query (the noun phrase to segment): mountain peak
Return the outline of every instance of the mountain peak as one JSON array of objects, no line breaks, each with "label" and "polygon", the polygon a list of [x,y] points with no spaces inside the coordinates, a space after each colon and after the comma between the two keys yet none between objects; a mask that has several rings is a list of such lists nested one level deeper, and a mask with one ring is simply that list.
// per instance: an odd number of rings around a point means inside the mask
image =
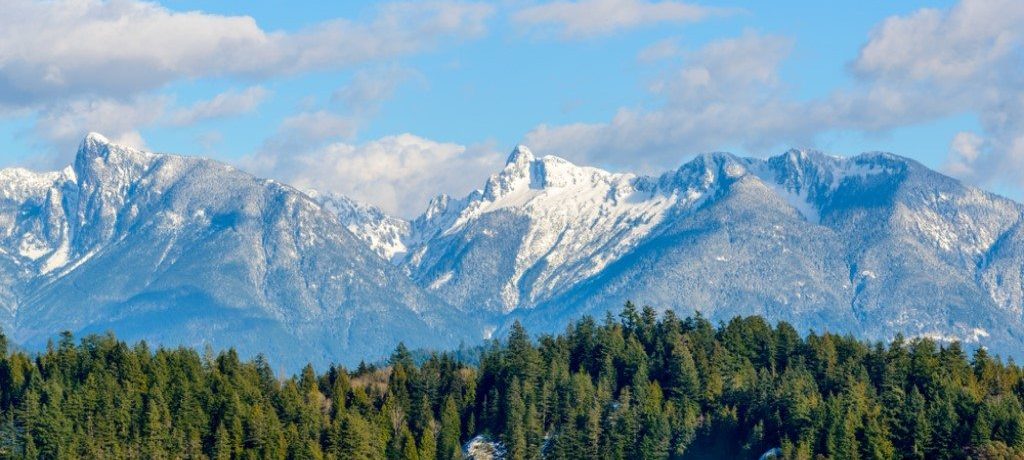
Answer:
[{"label": "mountain peak", "polygon": [[924,166],[915,160],[889,152],[879,151],[870,151],[868,152],[863,152],[850,158],[855,161],[862,162],[874,162],[892,165],[904,165],[909,167]]},{"label": "mountain peak", "polygon": [[[751,311],[767,312],[804,330],[831,327],[870,333],[881,339],[895,332],[965,337],[1000,350],[1022,350],[1020,312],[1024,308],[1022,206],[968,189],[938,173],[922,174],[905,166],[913,161],[880,153],[842,159],[807,150],[792,150],[767,159],[712,153],[699,155],[675,171],[655,177],[610,172],[515,147],[503,169],[490,176],[485,188],[454,200],[442,194],[412,223],[338,196],[336,203],[312,205],[299,192],[208,162],[140,151],[92,133],[85,137],[73,171],[42,176],[12,171],[0,195],[11,204],[0,210],[0,267],[16,267],[0,278],[0,314],[1,326],[37,343],[46,341],[41,331],[116,329],[171,344],[201,341],[253,350],[266,343],[295,359],[373,356],[398,341],[393,331],[414,331],[417,346],[441,346],[471,336],[486,321],[499,328],[513,318],[523,318],[542,331],[630,299],[679,311],[704,310],[716,320]],[[936,307],[922,291],[950,300]]]},{"label": "mountain peak", "polygon": [[106,183],[110,185],[115,183],[124,185],[132,180],[153,164],[158,155],[142,151],[132,147],[115,143],[104,136],[91,131],[82,141],[77,152],[73,166],[73,172],[78,179],[89,182]]},{"label": "mountain peak", "polygon": [[83,142],[84,143],[110,144],[112,142],[108,138],[101,134],[96,132],[89,132],[84,139]]},{"label": "mountain peak", "polygon": [[765,161],[781,173],[792,175],[801,175],[813,169],[834,169],[842,159],[838,157],[830,156],[816,150],[793,148],[781,154],[767,158]]},{"label": "mountain peak", "polygon": [[808,151],[804,149],[800,149],[792,148],[787,151],[782,155],[786,160],[792,164],[798,164],[803,162],[807,160],[810,156]]},{"label": "mountain peak", "polygon": [[108,138],[101,134],[96,132],[89,132],[83,139],[79,145],[78,154],[80,156],[90,154],[98,156],[102,154],[100,153],[113,143]]},{"label": "mountain peak", "polygon": [[535,156],[529,148],[524,145],[520,144],[513,149],[506,161],[506,165],[511,164],[527,164],[535,160]]},{"label": "mountain peak", "polygon": [[828,154],[816,149],[798,148],[792,148],[784,153],[777,156],[785,159],[790,162],[795,164],[799,163],[831,161],[840,160],[844,158],[837,156]]},{"label": "mountain peak", "polygon": [[104,149],[106,146],[115,145],[109,138],[97,132],[89,132],[82,140],[79,145],[79,153],[86,152],[97,152]]},{"label": "mountain peak", "polygon": [[562,187],[577,183],[607,180],[616,175],[597,168],[579,166],[565,159],[551,155],[547,155],[537,158],[526,146],[518,145],[509,156],[504,168],[491,176],[482,191],[482,198],[491,201],[514,191],[531,189],[540,190],[550,187]]},{"label": "mountain peak", "polygon": [[136,162],[144,162],[143,160],[156,156],[154,154],[143,151],[128,145],[119,144],[111,140],[102,134],[95,132],[89,132],[84,138],[80,144],[77,154],[79,158],[101,157],[108,160],[112,153],[119,157]]},{"label": "mountain peak", "polygon": [[485,198],[493,201],[499,197],[518,188],[523,184],[527,187],[539,186],[535,180],[537,175],[535,170],[538,165],[532,152],[524,146],[518,145],[509,156],[503,169],[489,178],[483,190]]},{"label": "mountain peak", "polygon": [[703,177],[703,182],[714,181],[719,176],[734,178],[746,173],[745,161],[733,154],[726,152],[709,152],[697,155],[675,171],[665,174],[674,177],[681,177],[685,181],[689,181],[696,177]]}]

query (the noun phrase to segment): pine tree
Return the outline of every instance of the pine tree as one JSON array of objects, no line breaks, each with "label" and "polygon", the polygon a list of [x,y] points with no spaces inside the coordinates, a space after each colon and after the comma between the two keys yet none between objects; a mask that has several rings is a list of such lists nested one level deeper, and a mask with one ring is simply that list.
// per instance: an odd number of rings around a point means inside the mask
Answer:
[{"label": "pine tree", "polygon": [[697,369],[690,350],[688,346],[682,343],[679,343],[672,347],[672,352],[667,371],[667,377],[670,398],[683,398],[688,401],[696,402],[699,394],[700,384]]},{"label": "pine tree", "polygon": [[232,458],[233,454],[232,442],[231,441],[227,430],[222,423],[217,428],[215,435],[212,457],[217,460],[228,460]]},{"label": "pine tree", "polygon": [[397,438],[400,446],[401,457],[396,457],[394,458],[409,460],[420,460],[419,453],[415,440],[411,432],[407,426],[403,426],[400,434]]},{"label": "pine tree", "polygon": [[505,430],[503,439],[508,451],[508,458],[511,460],[524,460],[527,456],[526,447],[527,449],[524,421],[525,411],[526,409],[521,394],[521,387],[518,380],[514,379],[513,380],[508,391],[505,407],[506,405]]},{"label": "pine tree", "polygon": [[418,446],[418,454],[419,460],[434,460],[438,458],[437,454],[439,450],[437,440],[437,434],[434,423],[432,420],[428,427],[422,432]]},{"label": "pine tree", "polygon": [[370,426],[358,416],[351,414],[346,414],[340,422],[337,437],[338,453],[340,458],[373,458],[373,453],[371,443]]},{"label": "pine tree", "polygon": [[35,442],[30,433],[26,433],[24,441],[24,451],[23,449],[25,459],[35,459],[40,458],[38,449],[37,448]]},{"label": "pine tree", "polygon": [[145,455],[153,460],[167,457],[166,448],[170,431],[172,426],[168,407],[164,399],[162,391],[159,386],[153,386],[149,391],[145,409],[145,422],[143,434],[145,441]]},{"label": "pine tree", "polygon": [[437,443],[437,460],[451,460],[461,457],[460,437],[461,439],[460,423],[460,419],[454,398],[449,396],[445,401],[444,407],[441,418],[441,425]]},{"label": "pine tree", "polygon": [[906,405],[902,408],[898,426],[902,436],[900,448],[904,455],[913,458],[926,458],[926,447],[931,443],[931,429],[926,412],[926,401],[915,385],[908,394]]}]

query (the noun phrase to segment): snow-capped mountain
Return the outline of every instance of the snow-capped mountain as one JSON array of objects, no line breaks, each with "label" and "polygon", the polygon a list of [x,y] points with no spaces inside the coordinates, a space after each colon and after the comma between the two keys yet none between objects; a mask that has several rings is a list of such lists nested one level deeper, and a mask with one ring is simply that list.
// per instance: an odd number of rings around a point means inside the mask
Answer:
[{"label": "snow-capped mountain", "polygon": [[1021,349],[1024,258],[1021,204],[964,185],[908,159],[885,153],[868,153],[845,159],[797,149],[762,161],[720,153],[700,155],[676,170],[654,177],[610,173],[549,156],[537,158],[522,146],[513,152],[503,170],[490,177],[482,189],[458,200],[441,195],[420,218],[413,220],[402,238],[407,255],[391,260],[405,269],[416,283],[454,305],[486,310],[497,327],[519,318],[534,330],[553,331],[583,314],[601,315],[629,300],[687,314],[696,309],[715,320],[755,313],[791,322],[801,329],[850,331],[872,339],[888,339],[897,333],[988,345],[1006,354]]},{"label": "snow-capped mountain", "polygon": [[408,222],[339,195],[305,192],[201,158],[149,153],[114,144],[93,133],[84,140],[71,167],[43,174],[15,168],[0,170],[0,322],[6,334],[25,347],[39,347],[62,329],[80,333],[113,331],[125,339],[170,345],[237,347],[244,354],[266,353],[274,362],[289,369],[307,361],[352,363],[384,357],[400,340],[412,347],[442,348],[475,342],[518,319],[534,332],[558,330],[582,315],[617,311],[626,300],[687,314],[698,310],[715,321],[752,313],[790,322],[799,328],[851,332],[868,339],[887,339],[898,333],[981,345],[1021,358],[1024,331],[1024,205],[962,184],[908,159],[880,152],[840,158],[797,149],[768,159],[741,158],[725,153],[703,154],[658,177],[613,173],[516,148],[504,166],[478,190],[460,198],[437,196],[421,216]]},{"label": "snow-capped mountain", "polygon": [[524,147],[518,147],[512,154],[503,170],[489,178],[483,189],[457,201],[443,197],[434,201],[431,210],[412,223],[409,255],[402,261],[417,282],[454,304],[479,306],[495,312],[505,312],[536,305],[601,272],[608,264],[628,253],[663,220],[670,209],[690,205],[700,199],[700,194],[661,189],[652,181],[627,174],[614,174],[594,168],[580,167],[553,156],[537,158]]},{"label": "snow-capped mountain", "polygon": [[961,185],[910,160],[886,154],[866,154],[843,160],[796,151],[764,161],[717,155],[699,157],[674,175],[662,176],[660,183],[687,184],[697,175],[705,178],[710,198],[696,207],[679,210],[630,254],[612,263],[599,275],[524,314],[528,323],[560,328],[551,318],[603,312],[603,306],[628,300],[687,311],[694,308],[717,320],[737,315],[757,314],[794,323],[799,328],[851,332],[868,339],[887,339],[898,333],[985,344],[1007,354],[1020,349],[1021,315],[1002,299],[1009,290],[994,289],[991,280],[1007,280],[1004,274],[984,276],[1001,257],[992,258],[998,242],[1014,232],[1022,208],[1014,202]]},{"label": "snow-capped mountain", "polygon": [[265,353],[281,366],[295,366],[310,360],[320,364],[332,361],[351,363],[384,356],[401,340],[412,346],[450,346],[480,337],[465,335],[463,315],[414,285],[400,269],[386,262],[340,223],[336,214],[305,194],[283,184],[254,177],[225,164],[198,158],[148,153],[110,143],[100,135],[90,134],[82,143],[73,166],[56,173],[35,173],[18,169],[0,170],[0,267],[4,267],[0,290],[4,331],[16,341],[31,347],[43,343],[59,331],[102,332],[109,329],[128,340],[143,338],[155,343],[238,347],[245,354]]}]

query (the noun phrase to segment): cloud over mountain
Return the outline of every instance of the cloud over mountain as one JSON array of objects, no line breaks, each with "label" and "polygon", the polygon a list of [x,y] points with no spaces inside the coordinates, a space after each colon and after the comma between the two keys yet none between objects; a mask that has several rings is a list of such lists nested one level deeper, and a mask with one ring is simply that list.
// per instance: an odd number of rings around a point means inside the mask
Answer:
[{"label": "cloud over mountain", "polygon": [[335,142],[298,151],[272,145],[264,147],[261,153],[242,160],[240,165],[261,175],[278,178],[301,188],[343,194],[363,202],[372,203],[390,213],[406,217],[412,217],[424,207],[429,199],[440,191],[457,194],[467,193],[501,161],[501,155],[486,146],[467,147],[457,144],[434,141],[410,134],[401,134],[358,144]]},{"label": "cloud over mountain", "polygon": [[[837,87],[823,97],[800,98],[779,74],[793,44],[787,38],[748,31],[739,38],[719,40],[682,54],[682,62],[647,88],[658,103],[650,107],[623,107],[607,122],[539,126],[525,136],[531,145],[582,160],[624,165],[644,151],[643,161],[659,162],[658,155],[675,155],[737,145],[756,151],[780,145],[811,145],[823,134],[839,131],[871,133],[888,131],[951,116],[972,115],[980,121],[981,132],[952,134],[948,171],[966,180],[986,186],[1024,186],[1016,171],[1024,167],[1024,32],[1017,26],[1024,18],[1024,4],[1012,1],[964,0],[949,9],[922,9],[907,15],[887,18],[872,31],[858,54],[849,62],[851,84]],[[661,58],[678,56],[677,50],[666,55],[661,49]],[[977,142],[965,143],[967,133]]]}]

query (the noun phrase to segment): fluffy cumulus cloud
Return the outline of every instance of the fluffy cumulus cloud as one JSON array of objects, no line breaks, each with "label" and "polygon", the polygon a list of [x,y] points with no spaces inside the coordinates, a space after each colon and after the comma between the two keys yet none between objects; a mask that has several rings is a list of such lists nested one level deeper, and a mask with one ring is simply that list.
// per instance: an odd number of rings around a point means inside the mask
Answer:
[{"label": "fluffy cumulus cloud", "polygon": [[[788,56],[791,43],[784,38],[748,32],[741,37],[714,42],[682,56],[682,65],[653,83],[649,89],[659,102],[655,107],[622,108],[609,122],[538,127],[526,136],[526,142],[541,151],[563,154],[580,160],[625,165],[634,164],[639,156],[659,166],[674,165],[687,154],[737,144],[753,150],[784,144],[808,145],[826,131],[878,132],[958,114],[975,115],[983,126],[980,133],[958,133],[951,142],[947,171],[978,184],[1024,186],[1024,177],[1015,172],[1024,170],[1024,31],[1024,2],[1000,0],[964,0],[948,10],[923,9],[905,16],[890,17],[877,26],[849,65],[854,82],[818,99],[800,100],[780,79],[780,67]],[[671,58],[679,53],[663,42],[641,52],[640,59]]]},{"label": "fluffy cumulus cloud", "polygon": [[201,101],[186,108],[178,109],[170,118],[170,123],[183,126],[191,125],[199,121],[234,116],[251,112],[257,108],[269,94],[262,86],[252,86],[242,91],[230,90],[219,94],[209,100]]},{"label": "fluffy cumulus cloud", "polygon": [[349,83],[335,91],[332,96],[332,101],[340,104],[348,111],[369,115],[376,111],[380,103],[391,98],[399,87],[410,80],[424,81],[424,77],[418,71],[395,65],[391,65],[386,67],[366,69],[357,72]]},{"label": "fluffy cumulus cloud", "polygon": [[392,65],[361,70],[345,85],[334,92],[326,108],[310,108],[285,119],[256,152],[238,161],[241,167],[260,175],[275,178],[300,188],[342,194],[360,201],[378,206],[395,216],[412,217],[422,211],[429,199],[439,193],[463,194],[479,186],[489,173],[501,165],[502,156],[493,149],[482,145],[468,147],[457,144],[433,141],[410,134],[403,134],[361,143],[353,142],[361,128],[377,111],[381,103],[391,98],[401,84],[410,80],[421,80],[423,76],[412,70]]},{"label": "fluffy cumulus cloud", "polygon": [[0,30],[0,104],[27,105],[86,94],[118,96],[151,89],[179,79],[215,76],[258,76],[293,73],[324,68],[342,68],[355,64],[419,51],[447,38],[471,37],[482,33],[493,8],[482,4],[447,2],[390,3],[380,7],[374,18],[363,23],[340,19],[317,24],[293,33],[262,30],[251,17],[172,11],[158,5],[141,1],[61,0],[47,3],[28,0],[0,0],[5,24]]},{"label": "fluffy cumulus cloud", "polygon": [[286,118],[281,124],[276,134],[267,140],[268,145],[275,150],[301,150],[328,141],[340,139],[349,139],[355,136],[360,124],[360,119],[355,116],[335,113],[324,110],[316,110],[316,111],[304,112]]},{"label": "fluffy cumulus cloud", "polygon": [[311,109],[286,118],[255,153],[239,160],[239,166],[256,174],[281,180],[300,188],[342,194],[360,201],[378,206],[390,214],[411,218],[422,211],[429,199],[441,192],[463,194],[480,185],[490,172],[500,166],[502,157],[495,150],[482,146],[467,147],[459,144],[438,142],[409,134],[396,135],[361,143],[352,142],[358,132],[383,101],[389,99],[401,82],[420,77],[416,72],[396,67],[387,67],[358,72],[348,83],[333,93],[331,103],[340,107]]},{"label": "fluffy cumulus cloud", "polygon": [[887,19],[875,30],[852,66],[857,75],[875,83],[877,91],[888,91],[894,101],[892,111],[913,119],[915,113],[940,114],[970,113],[976,115],[982,127],[982,133],[958,133],[951,142],[947,167],[950,172],[977,183],[992,185],[1024,186],[1024,177],[1018,173],[1024,169],[1024,30],[1019,26],[1024,20],[1024,3],[1012,0],[965,0],[948,10],[923,9],[909,15]]},{"label": "fluffy cumulus cloud", "polygon": [[388,212],[399,216],[412,217],[423,209],[429,199],[439,192],[462,194],[480,186],[486,175],[501,164],[502,156],[493,150],[485,147],[468,147],[456,144],[437,142],[407,133],[358,144],[335,142],[298,152],[265,148],[258,154],[241,160],[241,166],[262,175],[277,178],[300,188],[339,193],[364,202],[376,205]]},{"label": "fluffy cumulus cloud", "polygon": [[186,107],[177,106],[171,96],[143,93],[125,98],[83,97],[46,103],[32,109],[34,119],[31,129],[31,135],[44,153],[37,158],[29,159],[32,166],[46,168],[63,165],[69,150],[79,143],[84,135],[90,131],[102,132],[113,141],[139,148],[145,148],[146,144],[139,129],[154,126],[187,126],[206,120],[240,115],[255,110],[269,93],[260,86],[253,86],[241,91],[228,90],[209,99],[196,102]]},{"label": "fluffy cumulus cloud", "polygon": [[37,115],[33,131],[37,138],[50,140],[61,145],[76,145],[84,136],[83,127],[88,125],[93,131],[104,132],[112,141],[140,148],[146,147],[137,128],[156,122],[163,114],[168,101],[166,97],[152,96],[139,96],[129,100],[123,101],[102,99],[76,100],[65,103],[57,103],[44,107]]},{"label": "fluffy cumulus cloud", "polygon": [[981,150],[984,144],[984,139],[975,133],[969,132],[958,132],[954,137],[950,144],[949,153],[945,167],[947,171],[956,176],[970,176],[974,174],[973,165],[981,155]]},{"label": "fluffy cumulus cloud", "polygon": [[1024,9],[1020,2],[1012,0],[965,0],[949,10],[923,9],[909,15],[888,18],[872,32],[869,42],[863,47],[854,65],[857,72],[894,80],[932,80],[938,84],[962,82],[984,72],[1011,54],[1019,54],[1021,32],[1019,27]]},{"label": "fluffy cumulus cloud", "polygon": [[[0,116],[32,117],[34,136],[66,146],[77,142],[86,130],[97,130],[136,146],[144,143],[138,129],[155,125],[184,126],[254,111],[268,96],[260,80],[318,70],[355,69],[352,80],[323,103],[314,102],[281,122],[259,150],[241,163],[256,172],[307,187],[347,194],[405,216],[419,210],[428,197],[439,191],[464,193],[500,164],[501,156],[492,150],[437,142],[406,134],[358,144],[355,140],[362,127],[399,86],[424,77],[394,62],[394,58],[482,34],[494,7],[485,4],[448,1],[389,3],[378,7],[364,21],[332,20],[291,32],[264,30],[248,17],[172,11],[155,4],[137,1],[61,0],[50,2],[0,0],[6,26],[0,29]],[[1024,187],[1024,100],[1024,2],[1017,0],[963,0],[948,9],[924,9],[884,20],[871,31],[859,53],[849,61],[850,82],[819,98],[799,98],[780,72],[795,44],[787,37],[750,31],[696,48],[683,48],[676,39],[658,41],[637,53],[640,64],[658,62],[661,73],[649,83],[650,104],[621,108],[605,122],[538,126],[523,138],[535,151],[561,155],[578,162],[649,172],[675,166],[690,153],[739,146],[754,152],[786,145],[812,145],[823,132],[879,132],[956,115],[975,116],[980,127],[950,136],[946,171],[980,185]],[[671,0],[557,0],[512,10],[510,20],[522,30],[572,39],[600,36],[653,24],[691,22],[735,12]],[[157,94],[171,82],[208,78],[249,81],[250,87],[233,89],[188,106],[175,106],[174,97]],[[206,133],[209,143],[217,142],[216,133]]]},{"label": "fluffy cumulus cloud", "polygon": [[730,9],[709,7],[676,1],[667,0],[654,2],[643,0],[578,0],[576,1],[557,1],[530,6],[515,12],[512,16],[514,23],[544,32],[554,32],[564,38],[582,38],[608,34],[628,29],[659,23],[696,22],[713,16],[730,14],[736,12]]},{"label": "fluffy cumulus cloud", "polygon": [[[254,110],[268,95],[259,85],[240,91],[229,91],[189,107],[173,107],[173,98],[153,95],[175,81],[209,78],[259,80],[278,75],[292,75],[313,71],[342,69],[422,51],[447,40],[471,38],[482,34],[493,7],[485,4],[442,1],[386,3],[376,8],[366,20],[333,19],[293,32],[263,30],[252,17],[173,11],[154,3],[135,0],[58,0],[46,3],[29,0],[0,0],[5,25],[0,30],[0,117],[33,117],[37,120],[31,134],[57,151],[66,150],[87,131],[103,131],[141,145],[140,129],[153,124],[187,126],[208,119],[240,115]],[[322,114],[306,114],[321,127],[331,122],[336,129],[343,123]],[[111,113],[110,108],[124,109],[119,116]]]},{"label": "fluffy cumulus cloud", "polygon": [[662,167],[679,161],[683,154],[708,150],[735,143],[743,143],[752,149],[771,145],[781,139],[806,137],[819,126],[807,118],[810,108],[793,102],[786,87],[779,81],[778,68],[791,51],[792,41],[783,37],[748,32],[740,37],[714,42],[699,50],[686,55],[686,63],[651,84],[649,89],[663,103],[656,109],[622,109],[607,123],[541,126],[526,135],[526,143],[537,151],[562,155],[584,163],[597,163],[645,169]]},{"label": "fluffy cumulus cloud", "polygon": [[273,134],[266,139],[261,150],[267,152],[310,151],[321,147],[327,143],[341,141],[350,141],[355,138],[359,131],[377,112],[383,102],[391,98],[399,86],[407,80],[421,77],[417,72],[392,65],[384,68],[372,68],[358,71],[349,82],[335,91],[327,108],[306,107],[307,109],[284,119]]}]

